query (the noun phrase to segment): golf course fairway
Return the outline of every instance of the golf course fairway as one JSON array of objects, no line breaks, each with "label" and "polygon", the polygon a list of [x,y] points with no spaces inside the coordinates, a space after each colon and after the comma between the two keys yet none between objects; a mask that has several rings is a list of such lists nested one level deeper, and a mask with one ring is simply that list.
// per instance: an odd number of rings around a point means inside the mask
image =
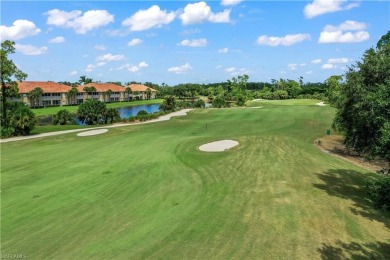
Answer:
[{"label": "golf course fairway", "polygon": [[[318,150],[313,144],[314,140],[324,135],[331,125],[335,110],[328,106],[316,106],[317,100],[291,100],[287,101],[253,101],[248,105],[259,108],[198,109],[191,111],[188,115],[157,123],[111,128],[106,133],[94,136],[79,137],[76,133],[1,144],[1,254],[25,254],[28,259],[143,259],[147,258],[176,259],[226,259],[230,258],[259,259],[390,259],[390,215],[373,208],[365,193],[365,181],[378,175]],[[203,144],[224,139],[235,140],[240,144],[224,152],[212,153],[202,152],[197,148]]]}]

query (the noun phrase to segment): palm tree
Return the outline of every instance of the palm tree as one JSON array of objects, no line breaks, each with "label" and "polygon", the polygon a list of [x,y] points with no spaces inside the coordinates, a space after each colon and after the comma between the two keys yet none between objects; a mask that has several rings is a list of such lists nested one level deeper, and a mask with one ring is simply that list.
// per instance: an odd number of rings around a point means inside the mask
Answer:
[{"label": "palm tree", "polygon": [[90,78],[85,77],[87,76],[80,76],[80,78],[79,83],[83,85],[85,85],[89,83],[92,83],[93,80]]},{"label": "palm tree", "polygon": [[69,104],[73,105],[77,102],[74,101],[76,101],[76,97],[78,93],[78,89],[76,87],[72,87],[68,92],[67,95],[69,100]]},{"label": "palm tree", "polygon": [[136,92],[132,92],[135,93],[132,95],[137,97],[138,100],[139,98],[139,92],[138,91],[134,91]]},{"label": "palm tree", "polygon": [[152,92],[150,88],[149,87],[146,91],[147,99],[150,99],[151,97]]},{"label": "palm tree", "polygon": [[40,100],[43,94],[43,91],[40,87],[36,87],[28,93],[28,95],[30,99],[30,105],[31,103],[34,108],[36,104],[37,103],[39,107]]},{"label": "palm tree", "polygon": [[133,93],[130,87],[126,87],[125,92],[127,95],[127,101],[131,100],[130,99],[130,94],[132,94]]},{"label": "palm tree", "polygon": [[89,99],[90,94],[92,99],[92,93],[96,92],[96,88],[92,86],[90,87],[84,87],[83,90],[84,91],[87,93],[87,99]]},{"label": "palm tree", "polygon": [[108,98],[108,102],[110,102],[110,98],[113,92],[111,89],[108,89],[105,93]]}]

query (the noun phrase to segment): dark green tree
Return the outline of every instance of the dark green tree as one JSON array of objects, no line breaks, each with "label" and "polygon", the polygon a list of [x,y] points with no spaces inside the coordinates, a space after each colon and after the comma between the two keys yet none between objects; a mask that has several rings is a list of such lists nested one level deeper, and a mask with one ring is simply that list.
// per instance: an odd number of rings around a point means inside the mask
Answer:
[{"label": "dark green tree", "polygon": [[340,97],[336,106],[337,110],[333,125],[335,129],[345,134],[345,142],[348,147],[362,153],[367,153],[373,156],[379,155],[385,158],[390,162],[390,92],[390,42],[382,40],[390,37],[390,31],[381,40],[376,49],[372,48],[368,49],[364,54],[362,60],[351,66],[346,74],[346,82],[340,87]]},{"label": "dark green tree", "polygon": [[58,111],[56,115],[54,116],[53,120],[53,124],[56,125],[61,125],[74,124],[75,122],[74,115],[67,110],[65,109]]},{"label": "dark green tree", "polygon": [[13,102],[10,106],[10,113],[9,126],[12,130],[11,135],[15,136],[22,135],[28,135],[34,127],[36,125],[37,121],[35,116],[31,109],[21,102]]},{"label": "dark green tree", "polygon": [[18,97],[18,91],[17,81],[22,81],[27,78],[27,74],[23,72],[17,68],[13,61],[8,58],[8,55],[15,52],[14,42],[7,40],[1,43],[0,58],[0,67],[1,75],[0,73],[1,85],[1,99],[2,105],[1,122],[2,128],[7,129],[9,122],[7,107],[8,99],[14,97]]},{"label": "dark green tree", "polygon": [[165,98],[162,104],[160,104],[160,110],[165,111],[173,111],[176,107],[176,101],[174,96],[169,96]]},{"label": "dark green tree", "polygon": [[86,124],[88,125],[92,125],[103,124],[106,120],[106,107],[105,103],[98,100],[90,99],[88,99],[79,106],[77,113],[77,117],[81,122]]},{"label": "dark green tree", "polygon": [[84,74],[84,76],[80,76],[80,78],[79,83],[83,85],[85,85],[91,83],[92,83],[93,80],[91,78],[87,78]]}]

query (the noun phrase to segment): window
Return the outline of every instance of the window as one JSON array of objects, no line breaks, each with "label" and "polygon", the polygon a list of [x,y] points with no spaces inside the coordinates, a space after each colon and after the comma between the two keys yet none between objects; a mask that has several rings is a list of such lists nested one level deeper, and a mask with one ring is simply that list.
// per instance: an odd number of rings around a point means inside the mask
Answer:
[{"label": "window", "polygon": [[43,105],[44,107],[51,106],[51,101],[49,100],[43,100]]},{"label": "window", "polygon": [[60,100],[53,100],[52,103],[54,105],[60,105]]},{"label": "window", "polygon": [[83,99],[77,99],[77,104],[79,104],[83,103]]}]

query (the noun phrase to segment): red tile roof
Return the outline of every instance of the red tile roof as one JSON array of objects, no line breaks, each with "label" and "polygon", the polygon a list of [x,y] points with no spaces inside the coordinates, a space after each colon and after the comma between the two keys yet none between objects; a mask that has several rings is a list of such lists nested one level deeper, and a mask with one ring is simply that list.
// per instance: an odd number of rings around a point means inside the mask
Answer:
[{"label": "red tile roof", "polygon": [[78,91],[80,92],[84,92],[83,89],[85,87],[92,87],[92,86],[96,88],[97,92],[105,92],[110,89],[114,92],[124,92],[125,90],[125,88],[121,86],[111,83],[90,83],[80,86],[78,86]]},{"label": "red tile roof", "polygon": [[67,93],[71,88],[72,87],[66,85],[54,82],[50,82],[32,81],[25,81],[21,82],[18,82],[19,93],[27,93],[36,88],[36,87],[40,87],[43,91],[45,93]]},{"label": "red tile roof", "polygon": [[[127,87],[130,87],[132,91],[133,92],[137,92],[135,91],[142,92],[146,92],[149,87],[146,86],[141,84],[131,84]],[[153,92],[157,92],[158,91],[152,88],[149,89]]]}]

